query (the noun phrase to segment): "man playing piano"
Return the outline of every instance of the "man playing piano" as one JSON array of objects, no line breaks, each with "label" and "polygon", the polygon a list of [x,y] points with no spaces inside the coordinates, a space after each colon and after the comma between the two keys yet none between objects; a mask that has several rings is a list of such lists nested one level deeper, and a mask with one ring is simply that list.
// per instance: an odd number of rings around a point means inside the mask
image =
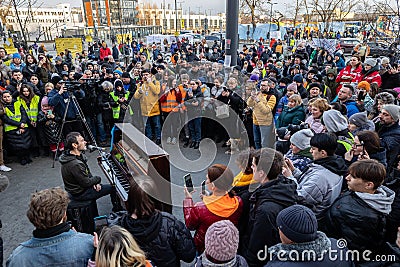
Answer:
[{"label": "man playing piano", "polygon": [[71,132],[66,137],[65,149],[59,160],[61,164],[61,173],[65,188],[69,195],[71,200],[80,201],[94,200],[110,194],[114,212],[119,211],[123,209],[117,195],[114,187],[109,184],[101,185],[101,177],[92,175],[87,162],[87,157],[81,152],[86,150],[86,142],[79,132]]}]

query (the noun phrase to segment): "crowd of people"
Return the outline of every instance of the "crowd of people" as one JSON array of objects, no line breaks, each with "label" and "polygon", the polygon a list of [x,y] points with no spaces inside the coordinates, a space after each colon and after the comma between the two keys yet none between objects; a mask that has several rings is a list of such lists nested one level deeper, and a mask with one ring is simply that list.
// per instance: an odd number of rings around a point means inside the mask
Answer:
[{"label": "crowd of people", "polygon": [[[394,58],[368,58],[367,47],[356,47],[353,54],[346,58],[339,47],[334,53],[299,41],[291,54],[284,53],[281,40],[272,40],[269,45],[258,43],[240,48],[236,66],[224,68],[224,49],[216,42],[213,47],[189,44],[185,41],[170,44],[172,65],[167,63],[157,45],[134,42],[128,48],[129,59],[125,64],[118,59],[122,52],[115,44],[111,50],[104,41],[97,56],[94,49],[71,56],[69,50],[57,56],[53,64],[45,54],[34,55],[19,53],[7,55],[5,49],[0,48],[0,85],[2,89],[1,135],[0,144],[4,145],[5,159],[0,146],[0,171],[12,171],[5,164],[14,153],[22,165],[32,163],[31,156],[60,155],[66,192],[59,188],[47,189],[33,194],[27,216],[35,227],[34,238],[20,245],[9,258],[7,266],[59,266],[66,263],[73,266],[177,266],[183,261],[198,266],[285,266],[289,265],[326,266],[369,265],[373,261],[365,258],[330,258],[324,250],[371,252],[370,259],[385,255],[399,255],[395,244],[400,223],[400,124],[400,67]],[[152,178],[145,176],[131,184],[125,207],[118,206],[112,188],[101,185],[99,177],[93,177],[81,152],[88,142],[108,147],[114,122],[132,123],[159,146],[180,146],[184,149],[199,149],[202,139],[209,138],[227,148],[227,153],[238,153],[236,160],[241,172],[234,174],[226,165],[216,164],[209,167],[205,181],[207,190],[201,194],[201,201],[195,204],[187,187],[183,203],[184,223],[170,214],[156,210],[152,197],[157,194]],[[114,210],[126,209],[114,221],[114,225],[94,237],[74,232],[65,220],[68,201],[104,196],[111,193]],[[294,251],[298,254],[311,249],[315,254],[300,259],[290,257]],[[391,259],[373,264],[395,264]],[[339,240],[345,240],[347,247],[340,246]],[[82,115],[89,127],[84,128]],[[77,173],[70,168],[77,165]],[[57,251],[47,257],[48,251]]]}]

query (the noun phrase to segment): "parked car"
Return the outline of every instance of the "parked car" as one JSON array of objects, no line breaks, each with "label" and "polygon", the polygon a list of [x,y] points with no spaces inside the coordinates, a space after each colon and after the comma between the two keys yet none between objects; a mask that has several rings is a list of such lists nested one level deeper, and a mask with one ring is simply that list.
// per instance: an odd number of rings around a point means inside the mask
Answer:
[{"label": "parked car", "polygon": [[344,54],[351,54],[351,53],[356,45],[360,43],[360,41],[356,38],[342,38],[340,41],[340,46]]},{"label": "parked car", "polygon": [[370,53],[369,55],[373,57],[389,56],[389,55],[394,52],[389,48],[389,46],[383,43],[378,42],[378,43],[373,42],[369,42],[367,43],[370,48]]},{"label": "parked car", "polygon": [[221,40],[220,39],[218,36],[210,35],[208,35],[204,37],[208,46],[211,47],[213,46],[215,41],[217,41],[218,45],[219,44]]}]

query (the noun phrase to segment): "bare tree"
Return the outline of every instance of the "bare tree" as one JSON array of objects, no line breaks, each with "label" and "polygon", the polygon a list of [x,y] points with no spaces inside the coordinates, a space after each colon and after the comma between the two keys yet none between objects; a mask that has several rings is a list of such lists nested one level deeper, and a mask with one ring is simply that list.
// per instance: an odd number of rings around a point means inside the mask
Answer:
[{"label": "bare tree", "polygon": [[378,11],[381,16],[386,16],[389,25],[387,26],[392,29],[393,37],[396,38],[400,38],[400,0],[375,0],[373,1],[376,6],[377,11]]},{"label": "bare tree", "polygon": [[240,16],[246,20],[244,21],[249,21],[252,26],[253,26],[252,37],[255,31],[257,22],[259,22],[259,17],[261,14],[265,14],[266,10],[266,4],[271,1],[269,0],[240,0]]},{"label": "bare tree", "polygon": [[9,0],[0,0],[0,7],[1,5],[0,12],[0,19],[3,25],[6,25],[6,17],[10,15],[11,14],[12,6],[12,2]]}]

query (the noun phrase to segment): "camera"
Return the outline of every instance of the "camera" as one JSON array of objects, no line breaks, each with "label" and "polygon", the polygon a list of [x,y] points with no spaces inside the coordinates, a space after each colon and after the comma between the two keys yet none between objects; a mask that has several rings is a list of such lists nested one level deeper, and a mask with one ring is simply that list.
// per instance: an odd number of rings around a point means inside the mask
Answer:
[{"label": "camera", "polygon": [[290,135],[292,135],[297,132],[304,129],[308,129],[309,127],[309,125],[307,123],[303,122],[301,124],[297,125],[289,124],[287,128],[290,133]]}]

